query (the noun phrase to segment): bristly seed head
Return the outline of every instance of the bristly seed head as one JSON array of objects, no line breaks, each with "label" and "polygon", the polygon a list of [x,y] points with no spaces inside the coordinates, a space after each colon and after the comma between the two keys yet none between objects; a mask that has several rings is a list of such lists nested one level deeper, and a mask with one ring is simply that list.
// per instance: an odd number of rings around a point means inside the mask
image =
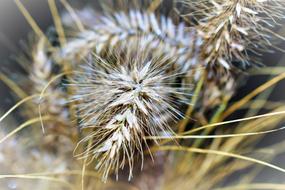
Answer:
[{"label": "bristly seed head", "polygon": [[198,24],[196,27],[203,39],[203,44],[201,50],[202,58],[209,67],[217,67],[221,70],[231,70],[236,68],[245,69],[252,66],[261,64],[255,59],[251,59],[251,56],[255,58],[265,51],[271,52],[273,49],[277,49],[272,41],[273,37],[283,40],[285,39],[273,31],[273,27],[281,23],[281,21],[284,17],[284,10],[285,0],[215,0],[211,1],[199,0],[195,1],[189,0],[177,0],[189,8],[187,16],[195,20]]},{"label": "bristly seed head", "polygon": [[152,52],[147,51],[147,47],[141,47],[140,44],[118,50],[111,50],[104,54],[100,55],[95,54],[91,55],[86,66],[84,66],[83,71],[78,73],[73,83],[76,89],[76,93],[71,100],[77,102],[77,109],[79,110],[80,124],[82,128],[94,128],[93,132],[84,138],[82,142],[92,140],[92,146],[80,155],[83,157],[90,157],[97,160],[96,169],[103,171],[103,180],[107,180],[110,170],[115,170],[118,177],[118,170],[128,163],[129,171],[129,178],[132,177],[133,162],[135,150],[140,152],[143,160],[143,153],[145,146],[147,146],[144,136],[149,135],[157,135],[161,132],[171,131],[169,124],[171,120],[175,121],[184,116],[178,107],[189,99],[190,86],[184,86],[179,80],[184,74],[176,63],[176,59],[168,57],[164,55],[156,55]]}]

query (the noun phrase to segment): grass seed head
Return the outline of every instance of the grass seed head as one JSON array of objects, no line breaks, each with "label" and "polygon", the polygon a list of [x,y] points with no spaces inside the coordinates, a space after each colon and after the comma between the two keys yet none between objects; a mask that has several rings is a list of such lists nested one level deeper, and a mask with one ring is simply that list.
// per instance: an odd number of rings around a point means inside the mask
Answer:
[{"label": "grass seed head", "polygon": [[78,73],[73,82],[76,89],[76,93],[71,100],[77,102],[77,109],[79,110],[80,124],[81,128],[92,128],[95,130],[82,141],[88,141],[91,139],[93,143],[83,156],[90,156],[99,160],[95,167],[103,172],[103,179],[106,180],[110,170],[115,170],[118,175],[118,168],[123,168],[126,162],[128,163],[129,171],[129,177],[132,177],[133,160],[137,151],[143,156],[145,142],[144,135],[157,135],[163,132],[172,131],[168,124],[171,120],[176,121],[184,116],[179,107],[190,98],[190,87],[184,86],[178,81],[184,74],[176,64],[176,59],[162,54],[160,55],[149,51],[139,43],[135,45],[119,49],[108,51],[103,55],[91,54],[86,64],[83,68],[83,72]]},{"label": "grass seed head", "polygon": [[200,0],[196,1],[182,0],[178,0],[189,8],[189,14],[185,14],[197,22],[197,28],[204,41],[201,49],[202,59],[208,67],[216,67],[216,70],[232,70],[236,68],[245,69],[254,65],[261,65],[255,58],[267,51],[271,51],[275,47],[272,38],[285,39],[273,31],[274,26],[278,25],[284,17],[284,0],[222,0],[208,1]]}]

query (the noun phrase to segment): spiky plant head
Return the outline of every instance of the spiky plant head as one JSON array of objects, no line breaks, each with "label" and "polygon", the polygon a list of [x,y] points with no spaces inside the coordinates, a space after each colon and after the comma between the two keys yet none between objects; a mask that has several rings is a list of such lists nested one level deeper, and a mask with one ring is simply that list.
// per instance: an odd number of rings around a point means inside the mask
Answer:
[{"label": "spiky plant head", "polygon": [[83,142],[92,140],[92,145],[85,152],[80,155],[84,157],[89,156],[97,159],[96,168],[103,171],[103,179],[106,180],[110,170],[115,170],[118,175],[118,169],[124,167],[125,163],[128,163],[130,179],[132,175],[133,161],[135,152],[140,152],[142,158],[146,143],[144,137],[147,135],[156,135],[173,131],[169,126],[169,122],[177,120],[183,116],[180,106],[189,98],[190,86],[184,86],[180,81],[184,74],[176,63],[176,59],[162,54],[156,54],[147,50],[147,48],[141,44],[133,45],[132,47],[113,49],[100,55],[91,53],[82,72],[78,72],[74,81],[74,85],[76,88],[76,92],[71,101],[76,101],[79,112],[80,124],[81,128],[92,128],[94,131],[83,139]]},{"label": "spiky plant head", "polygon": [[[201,38],[197,34],[196,29],[192,27],[188,27],[185,22],[178,22],[174,19],[165,15],[157,15],[153,12],[146,11],[142,11],[138,9],[131,9],[127,11],[109,12],[99,14],[90,8],[88,9],[78,10],[77,13],[83,21],[88,17],[86,23],[86,30],[78,32],[62,49],[54,54],[55,59],[60,61],[67,60],[73,62],[79,57],[80,58],[96,46],[96,52],[99,54],[108,49],[123,45],[127,46],[131,43],[135,43],[139,40],[154,51],[156,51],[158,44],[165,46],[159,50],[171,57],[178,57],[177,61],[183,66],[185,71],[188,70],[199,63],[199,50],[202,43]],[[68,22],[65,24],[69,27],[75,24]],[[65,20],[72,20],[69,16]]]},{"label": "spiky plant head", "polygon": [[[40,109],[35,112],[36,113],[40,112],[43,114],[48,114],[56,116],[60,122],[65,123],[67,126],[71,123],[67,121],[70,120],[68,110],[66,105],[67,99],[67,95],[64,88],[61,84],[63,80],[63,77],[53,80],[62,70],[61,66],[57,63],[53,61],[51,57],[51,53],[49,49],[47,41],[45,38],[41,37],[38,41],[34,46],[33,51],[31,56],[32,58],[32,66],[29,72],[29,77],[31,81],[30,88],[31,86],[31,92],[35,94],[47,94],[44,98],[33,101],[40,105]],[[51,124],[52,128],[58,128],[55,124]]]},{"label": "spiky plant head", "polygon": [[284,0],[234,0],[230,1],[226,0],[219,0],[209,1],[199,0],[195,1],[185,0],[177,0],[182,3],[189,9],[186,15],[197,22],[197,28],[204,41],[201,50],[202,54],[201,56],[207,66],[212,68],[214,67],[224,70],[246,69],[253,66],[262,64],[256,58],[265,52],[272,51],[272,49],[279,49],[274,46],[274,44],[271,38],[276,37],[280,39],[285,39],[273,31],[274,26],[284,18]]}]

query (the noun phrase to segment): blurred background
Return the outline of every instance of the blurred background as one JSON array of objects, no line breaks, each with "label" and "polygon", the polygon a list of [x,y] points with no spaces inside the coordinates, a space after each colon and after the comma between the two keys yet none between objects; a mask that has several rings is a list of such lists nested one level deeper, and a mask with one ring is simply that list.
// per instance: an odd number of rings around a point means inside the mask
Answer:
[{"label": "blurred background", "polygon": [[[23,52],[28,43],[28,39],[29,35],[32,35],[32,30],[30,26],[25,19],[13,0],[0,0],[0,65],[1,71],[6,71],[11,75],[17,72],[22,70],[19,65],[15,59],[19,53],[23,54]],[[30,13],[44,32],[48,26],[52,25],[52,18],[49,10],[48,5],[46,0],[26,0],[21,2],[23,2]],[[0,82],[0,97],[1,103],[0,108],[4,109],[13,105],[8,88]],[[13,78],[15,76],[9,76]]]}]

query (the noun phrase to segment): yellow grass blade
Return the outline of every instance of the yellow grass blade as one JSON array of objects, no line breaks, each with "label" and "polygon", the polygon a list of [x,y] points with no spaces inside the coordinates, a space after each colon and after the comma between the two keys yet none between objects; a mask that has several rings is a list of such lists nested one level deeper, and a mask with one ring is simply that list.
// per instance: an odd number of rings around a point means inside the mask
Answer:
[{"label": "yellow grass blade", "polygon": [[28,96],[28,94],[21,89],[15,82],[7,77],[7,76],[2,73],[0,73],[0,80],[6,84],[4,85],[6,85],[20,98],[24,98]]},{"label": "yellow grass blade", "polygon": [[148,11],[153,12],[157,9],[162,2],[164,0],[153,0],[153,1],[150,5],[148,9]]},{"label": "yellow grass blade", "polygon": [[249,71],[250,75],[277,75],[281,74],[285,72],[285,68],[281,66],[279,67],[275,67],[276,66],[272,67],[267,67],[256,69],[256,68],[251,71]]},{"label": "yellow grass blade", "polygon": [[36,34],[40,37],[45,37],[47,39],[46,37],[35,21],[24,6],[21,2],[20,0],[14,0],[14,1],[16,4],[18,8],[32,28]]},{"label": "yellow grass blade", "polygon": [[263,114],[255,116],[244,118],[233,120],[232,120],[221,122],[211,124],[202,126],[185,132],[184,134],[183,132],[184,135],[193,133],[204,129],[218,126],[229,124],[245,121],[256,119],[264,117],[269,117],[274,116],[281,115],[285,114],[285,111],[279,111],[277,112],[273,112],[265,114]]},{"label": "yellow grass blade", "polygon": [[272,86],[285,78],[285,73],[283,73],[275,77],[269,81],[263,84],[254,90],[249,94],[239,101],[235,103],[226,110],[222,117],[222,121],[223,120],[230,115],[235,111],[241,107],[254,97],[268,88]]},{"label": "yellow grass blade", "polygon": [[70,188],[70,189],[74,189],[74,188],[71,184],[64,180],[52,177],[42,176],[33,176],[21,174],[19,175],[15,174],[17,175],[0,175],[0,179],[13,178],[25,179],[40,180],[44,180],[56,182],[60,183]]},{"label": "yellow grass blade", "polygon": [[203,73],[202,76],[197,85],[195,89],[194,94],[192,98],[191,102],[185,114],[185,118],[179,123],[178,130],[179,133],[183,132],[185,130],[186,126],[188,123],[192,113],[194,109],[194,107],[198,99],[200,91],[201,91],[203,85],[204,79],[205,77]]},{"label": "yellow grass blade", "polygon": [[160,146],[152,148],[152,151],[185,151],[194,153],[207,154],[211,154],[229,157],[238,159],[251,162],[254,163],[263,165],[281,172],[284,173],[285,173],[285,169],[275,165],[256,159],[249,157],[236,154],[228,152],[221,151],[217,150],[205,149],[195,148],[191,148],[180,146]]},{"label": "yellow grass blade", "polygon": [[52,118],[49,116],[45,116],[41,118],[36,117],[38,118],[34,118],[27,121],[22,124],[11,132],[9,133],[1,139],[0,140],[0,144],[2,143],[9,138],[21,130],[28,126],[39,122],[43,120],[49,120]]},{"label": "yellow grass blade", "polygon": [[6,112],[5,113],[4,115],[0,117],[0,123],[12,112],[17,108],[23,104],[24,103],[28,101],[38,97],[41,95],[37,94],[34,94],[36,95],[32,95],[25,98],[21,100],[17,103],[11,108]]},{"label": "yellow grass blade", "polygon": [[253,183],[251,184],[241,184],[234,186],[227,187],[221,188],[216,188],[213,190],[269,190],[267,189],[274,190],[284,190],[285,188],[285,184],[281,184],[265,183]]},{"label": "yellow grass blade", "polygon": [[[82,170],[81,177],[81,189],[84,190],[85,186],[85,182],[84,178],[85,180],[86,168],[88,157],[87,155],[86,158],[84,158]],[[88,145],[87,150],[92,146],[93,139],[92,138],[88,141]],[[88,152],[85,153],[88,154]]]},{"label": "yellow grass blade", "polygon": [[[16,174],[19,175],[38,176],[58,176],[58,175],[62,176],[67,175],[67,176],[72,175],[79,175],[79,177],[82,173],[82,171],[80,170],[65,170],[67,171],[55,172],[41,172],[33,173],[21,174]],[[86,170],[86,176],[98,178],[100,178],[100,175],[99,174],[94,171],[96,170]]]},{"label": "yellow grass blade", "polygon": [[277,132],[285,129],[285,126],[277,129],[276,129],[264,131],[258,132],[254,132],[244,133],[234,134],[216,135],[184,135],[168,136],[150,136],[144,138],[146,139],[156,140],[161,139],[196,139],[205,139],[218,138],[222,138],[239,137],[243,137],[248,136],[259,135],[271,133]]},{"label": "yellow grass blade", "polygon": [[52,15],[56,29],[57,32],[59,36],[59,40],[62,47],[66,42],[66,40],[64,31],[63,26],[61,22],[61,19],[58,12],[56,5],[55,0],[48,0],[48,2]]},{"label": "yellow grass blade", "polygon": [[66,0],[60,0],[63,5],[69,13],[77,26],[80,31],[84,31],[85,29],[81,21],[74,10]]}]

